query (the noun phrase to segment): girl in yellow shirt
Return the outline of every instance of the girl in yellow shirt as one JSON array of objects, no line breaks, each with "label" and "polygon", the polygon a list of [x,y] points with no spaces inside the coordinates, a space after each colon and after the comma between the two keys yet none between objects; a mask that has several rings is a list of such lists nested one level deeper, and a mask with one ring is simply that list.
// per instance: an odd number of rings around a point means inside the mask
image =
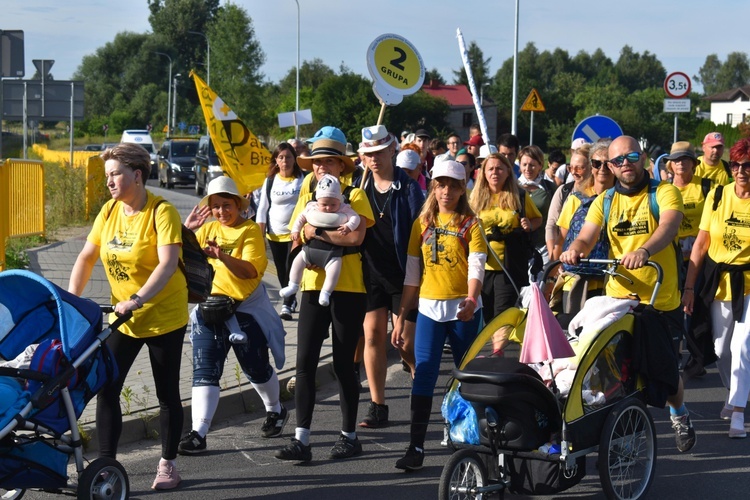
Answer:
[{"label": "girl in yellow shirt", "polygon": [[411,394],[411,418],[410,443],[405,456],[397,461],[396,468],[407,470],[421,469],[424,458],[424,442],[431,410],[433,394],[438,375],[444,342],[448,337],[456,366],[477,335],[480,321],[481,291],[487,249],[476,219],[469,205],[466,193],[465,168],[453,160],[439,163],[433,167],[431,189],[420,216],[414,223],[409,243],[406,274],[399,316],[392,332],[392,344],[398,347],[404,343],[402,334],[407,314],[419,303],[414,344],[416,366]]}]

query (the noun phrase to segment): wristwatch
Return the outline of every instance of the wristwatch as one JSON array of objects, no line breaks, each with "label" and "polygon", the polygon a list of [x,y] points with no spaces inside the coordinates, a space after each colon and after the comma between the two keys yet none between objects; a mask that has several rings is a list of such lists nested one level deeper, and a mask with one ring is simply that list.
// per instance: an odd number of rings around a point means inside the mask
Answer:
[{"label": "wristwatch", "polygon": [[136,294],[134,294],[130,296],[130,299],[134,301],[138,307],[139,309],[143,307],[143,303],[141,297]]}]

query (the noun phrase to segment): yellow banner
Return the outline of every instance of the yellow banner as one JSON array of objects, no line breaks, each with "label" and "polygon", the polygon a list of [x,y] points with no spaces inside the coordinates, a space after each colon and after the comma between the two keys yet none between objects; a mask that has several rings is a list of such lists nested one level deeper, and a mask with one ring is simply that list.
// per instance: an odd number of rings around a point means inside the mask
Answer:
[{"label": "yellow banner", "polygon": [[194,80],[201,103],[210,136],[222,166],[227,175],[235,181],[241,194],[248,193],[260,187],[264,181],[271,158],[271,154],[243,122],[215,92],[211,90],[199,76],[191,71],[190,75]]}]

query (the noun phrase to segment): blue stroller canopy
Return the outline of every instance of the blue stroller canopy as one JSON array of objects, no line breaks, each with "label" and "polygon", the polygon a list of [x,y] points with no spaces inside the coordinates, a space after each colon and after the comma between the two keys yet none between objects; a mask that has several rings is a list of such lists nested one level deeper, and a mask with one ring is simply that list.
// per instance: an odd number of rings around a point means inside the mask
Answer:
[{"label": "blue stroller canopy", "polygon": [[79,297],[64,290],[44,278],[26,270],[8,270],[0,273],[0,356],[7,360],[15,358],[28,346],[52,338],[61,340],[64,355],[71,360],[76,359],[102,330],[102,311],[98,304],[88,299]]}]

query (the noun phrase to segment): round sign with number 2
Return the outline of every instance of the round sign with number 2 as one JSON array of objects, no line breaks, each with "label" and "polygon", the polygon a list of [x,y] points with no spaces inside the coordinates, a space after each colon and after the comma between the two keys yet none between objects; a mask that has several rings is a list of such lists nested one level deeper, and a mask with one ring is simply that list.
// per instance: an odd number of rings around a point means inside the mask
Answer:
[{"label": "round sign with number 2", "polygon": [[380,36],[370,44],[367,54],[368,69],[374,81],[373,90],[382,103],[389,105],[395,105],[400,103],[404,96],[413,94],[422,87],[425,74],[424,63],[418,51],[409,41],[399,35],[391,34],[386,34]]}]

